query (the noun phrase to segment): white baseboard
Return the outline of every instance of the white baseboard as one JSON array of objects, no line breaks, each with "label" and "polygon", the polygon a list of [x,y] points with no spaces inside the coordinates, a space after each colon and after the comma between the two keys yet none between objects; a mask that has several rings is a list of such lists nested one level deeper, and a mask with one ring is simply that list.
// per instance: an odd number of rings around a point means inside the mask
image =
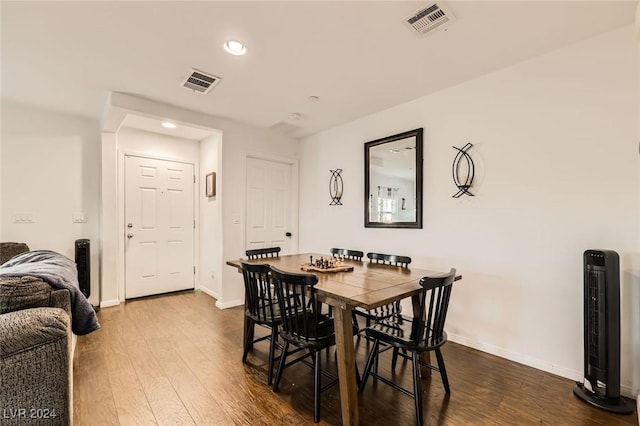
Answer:
[{"label": "white baseboard", "polygon": [[244,305],[244,301],[240,299],[235,299],[237,300],[233,300],[226,302],[220,302],[219,299],[216,303],[216,307],[220,309],[226,309],[238,306],[240,306]]},{"label": "white baseboard", "polygon": [[202,286],[197,289],[217,300],[219,298],[217,292],[214,291],[206,287]]},{"label": "white baseboard", "polygon": [[101,301],[100,303],[100,307],[103,308],[117,306],[121,303],[120,302],[118,299],[114,299],[112,300]]},{"label": "white baseboard", "polygon": [[635,389],[630,386],[624,385],[621,384],[620,389],[620,394],[623,396],[628,397],[626,398],[636,399],[638,392],[640,392],[640,389]]},{"label": "white baseboard", "polygon": [[[488,353],[497,356],[547,372],[576,381],[584,381],[584,372],[579,371],[560,366],[522,354],[504,349],[500,347],[480,342],[458,335],[447,333],[448,337],[450,341]],[[632,389],[631,386],[620,385],[620,391],[622,395],[634,399],[640,390],[640,389]]]}]

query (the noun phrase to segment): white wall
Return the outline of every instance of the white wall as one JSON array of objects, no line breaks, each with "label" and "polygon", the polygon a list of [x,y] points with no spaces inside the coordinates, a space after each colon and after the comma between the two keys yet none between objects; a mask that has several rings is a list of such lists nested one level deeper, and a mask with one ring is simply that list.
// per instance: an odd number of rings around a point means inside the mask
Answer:
[{"label": "white wall", "polygon": [[[212,267],[219,284],[217,307],[224,308],[238,305],[244,302],[244,288],[241,277],[237,270],[224,264],[226,260],[237,259],[244,256],[244,239],[245,195],[244,190],[246,162],[246,155],[251,154],[290,159],[297,161],[299,149],[298,140],[262,129],[232,121],[195,112],[122,93],[111,93],[109,105],[102,123],[102,210],[103,218],[101,231],[102,239],[102,306],[117,304],[122,295],[118,288],[123,269],[118,260],[119,252],[123,249],[112,241],[118,234],[117,213],[114,209],[117,183],[115,132],[127,113],[172,120],[177,123],[218,131],[223,134],[218,150],[219,157],[218,164],[216,203],[219,203],[220,218],[218,222],[219,256],[213,254],[201,270],[201,274],[210,273],[206,268]],[[210,288],[206,278],[201,275],[200,280],[203,290],[213,294],[215,288]],[[217,263],[216,267],[209,262]],[[202,256],[209,255],[203,252]]]},{"label": "white wall", "polygon": [[200,146],[199,141],[190,140],[126,127],[122,127],[117,133],[118,139],[117,143],[118,151],[122,153],[135,153],[156,158],[165,159],[170,159],[198,164],[200,157]]},{"label": "white wall", "polygon": [[[91,239],[91,303],[99,304],[98,283],[100,180],[100,142],[97,121],[52,112],[16,104],[2,102],[2,151],[1,176],[2,220],[0,230],[0,240],[24,242],[32,249],[47,249],[56,251],[74,260],[74,241],[79,238]],[[34,223],[14,223],[15,214],[32,214]],[[73,212],[85,212],[87,223],[72,223]]]},{"label": "white wall", "polygon": [[[300,250],[325,252],[334,246],[407,255],[414,259],[414,266],[445,270],[455,266],[464,278],[455,285],[447,326],[452,340],[574,379],[583,377],[582,254],[587,248],[615,249],[621,256],[622,388],[627,394],[640,388],[639,354],[640,322],[637,315],[638,273],[640,175],[638,164],[638,57],[632,27],[625,27],[350,123],[304,139],[301,146]],[[424,228],[420,230],[365,229],[363,225],[363,144],[368,141],[424,126]],[[460,147],[469,141],[475,145],[469,151],[476,164],[475,197],[451,198],[456,191],[451,176],[451,165],[456,153],[452,145]],[[343,168],[344,189],[343,206],[328,206],[329,169]]]},{"label": "white wall", "polygon": [[[200,202],[200,249],[199,288],[218,299],[220,292],[220,273],[219,269],[222,262],[222,242],[220,204],[220,195],[217,189],[215,197],[207,197],[205,191],[205,175],[211,172],[215,172],[217,178],[220,174],[220,155],[222,136],[222,132],[217,132],[200,142],[200,177],[201,187],[199,192]],[[216,179],[216,187],[220,180]]]},{"label": "white wall", "polygon": [[[288,159],[297,161],[299,154],[299,144],[297,140],[260,129],[229,122],[223,126],[223,137],[222,152],[223,156],[221,177],[223,210],[222,217],[224,239],[223,256],[225,260],[234,259],[245,257],[245,204],[246,158],[248,154],[269,158]],[[222,268],[222,291],[217,306],[224,308],[238,305],[244,303],[244,288],[241,276],[236,269],[227,266]],[[300,234],[295,223],[292,232],[296,235]],[[298,247],[291,247],[294,252]]]},{"label": "white wall", "polygon": [[[293,138],[235,122],[197,113],[123,94],[115,94],[111,102],[116,113],[106,116],[102,125],[94,121],[9,103],[2,102],[1,207],[0,240],[26,241],[33,249],[51,249],[74,258],[74,239],[89,238],[92,242],[92,303],[105,307],[119,303],[124,270],[121,259],[123,251],[118,192],[118,165],[124,151],[162,157],[180,158],[203,163],[198,174],[201,228],[198,234],[201,266],[198,275],[199,287],[218,298],[218,307],[228,307],[243,303],[244,292],[241,277],[236,270],[224,264],[225,260],[241,258],[244,254],[244,189],[246,156],[249,154],[298,161],[298,142]],[[178,123],[189,123],[212,130],[215,134],[201,144],[137,130],[118,127],[127,113],[175,119]],[[203,200],[204,170],[215,170],[217,174],[217,197]],[[15,213],[31,213],[36,220],[31,224],[11,222]],[[86,212],[87,223],[75,224],[71,222],[73,212]],[[182,149],[176,150],[176,143],[182,144]]]},{"label": "white wall", "polygon": [[[638,81],[640,81],[640,3],[639,1],[636,10],[635,26],[638,56]],[[636,302],[634,311],[635,315],[632,316],[634,323],[640,323],[640,284],[636,284],[635,289],[635,298]],[[640,377],[640,359],[636,359],[634,364],[635,368],[633,372],[633,377]],[[635,341],[634,354],[640,354],[640,338]],[[640,418],[640,390],[638,390],[636,399],[638,415]],[[640,135],[640,107],[638,110],[638,132]],[[638,97],[640,100],[640,84],[638,84],[637,90]],[[640,282],[640,274],[636,274],[636,283]],[[636,265],[635,271],[640,270],[640,265]],[[640,139],[638,142],[640,152]],[[639,242],[640,240],[640,233],[639,235]]]}]

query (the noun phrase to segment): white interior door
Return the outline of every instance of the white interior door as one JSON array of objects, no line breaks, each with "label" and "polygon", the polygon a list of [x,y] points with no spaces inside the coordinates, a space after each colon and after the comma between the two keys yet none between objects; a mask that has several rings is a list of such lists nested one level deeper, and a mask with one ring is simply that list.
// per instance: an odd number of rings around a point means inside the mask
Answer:
[{"label": "white interior door", "polygon": [[125,298],[132,298],[186,289],[193,289],[195,281],[194,244],[194,179],[194,165],[190,164],[142,157],[125,156]]},{"label": "white interior door", "polygon": [[246,249],[251,249],[280,246],[283,253],[290,253],[291,247],[291,237],[286,234],[292,232],[292,184],[291,180],[292,172],[292,165],[283,163],[253,158],[247,158],[247,176]]}]

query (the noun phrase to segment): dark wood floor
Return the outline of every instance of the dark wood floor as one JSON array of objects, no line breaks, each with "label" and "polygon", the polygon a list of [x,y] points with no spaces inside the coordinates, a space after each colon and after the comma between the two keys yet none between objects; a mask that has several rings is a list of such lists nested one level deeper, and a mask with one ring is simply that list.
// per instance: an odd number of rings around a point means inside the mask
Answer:
[{"label": "dark wood floor", "polygon": [[[168,425],[191,424],[214,425],[313,425],[312,378],[311,369],[301,364],[286,370],[279,393],[273,393],[266,383],[267,342],[258,343],[247,364],[241,363],[243,312],[241,307],[222,311],[214,306],[215,300],[200,292],[188,292],[127,302],[117,307],[102,309],[98,315],[102,326],[101,330],[78,339],[74,367],[74,420],[76,425]],[[614,415],[592,407],[574,397],[572,381],[449,342],[443,348],[452,391],[450,398],[445,398],[439,374],[423,380],[425,423],[433,425],[638,425],[637,415]],[[363,425],[410,425],[414,423],[413,400],[372,379],[360,398],[360,420]],[[341,425],[339,390],[335,387],[322,395],[322,424]],[[411,385],[411,366],[399,364],[396,374],[407,387]],[[368,346],[363,339],[357,346],[357,355],[362,371]],[[388,371],[390,355],[387,351],[381,358],[380,371]],[[332,352],[325,357],[328,367],[335,369],[334,356]]]}]

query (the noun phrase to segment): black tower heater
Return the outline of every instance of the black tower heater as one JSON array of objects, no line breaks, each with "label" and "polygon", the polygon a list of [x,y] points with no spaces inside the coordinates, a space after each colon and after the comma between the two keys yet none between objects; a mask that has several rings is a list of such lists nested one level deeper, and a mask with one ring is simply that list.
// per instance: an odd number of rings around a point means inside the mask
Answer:
[{"label": "black tower heater", "polygon": [[91,290],[90,281],[90,239],[77,239],[75,242],[75,260],[77,268],[79,286],[82,293],[88,298],[89,298]]},{"label": "black tower heater", "polygon": [[625,401],[620,394],[620,288],[619,255],[613,250],[586,250],[584,256],[584,383],[578,383],[574,389],[574,394],[588,403],[605,410],[626,415],[633,411],[633,406]]}]

